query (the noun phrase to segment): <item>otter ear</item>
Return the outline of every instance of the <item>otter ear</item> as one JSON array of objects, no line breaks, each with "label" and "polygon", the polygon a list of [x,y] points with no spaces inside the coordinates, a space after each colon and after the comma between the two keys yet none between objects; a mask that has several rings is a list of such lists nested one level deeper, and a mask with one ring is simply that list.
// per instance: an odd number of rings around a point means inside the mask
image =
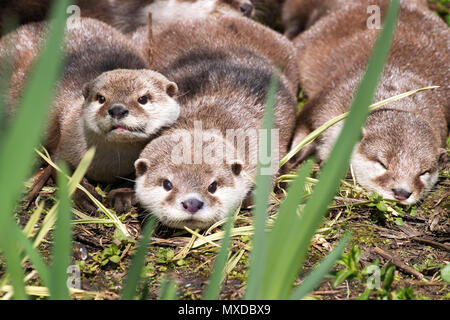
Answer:
[{"label": "otter ear", "polygon": [[233,173],[235,176],[239,176],[243,168],[243,165],[241,161],[237,160],[235,160],[231,165],[231,169]]},{"label": "otter ear", "polygon": [[178,86],[173,82],[169,82],[166,86],[166,93],[171,97],[175,96],[178,92]]},{"label": "otter ear", "polygon": [[438,164],[440,168],[444,168],[446,165],[448,161],[447,153],[446,149],[442,148],[439,148],[439,153]]},{"label": "otter ear", "polygon": [[143,158],[136,160],[134,164],[136,172],[136,176],[139,177],[145,174],[150,166],[150,162],[146,159],[141,159]]},{"label": "otter ear", "polygon": [[91,88],[91,86],[90,82],[86,83],[85,83],[82,88],[82,93],[85,99],[87,99],[89,96]]}]

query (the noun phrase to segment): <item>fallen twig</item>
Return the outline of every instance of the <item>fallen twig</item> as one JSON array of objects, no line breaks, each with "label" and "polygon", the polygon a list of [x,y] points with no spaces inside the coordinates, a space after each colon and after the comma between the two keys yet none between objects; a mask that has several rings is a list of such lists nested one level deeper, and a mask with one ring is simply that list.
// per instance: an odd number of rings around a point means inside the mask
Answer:
[{"label": "fallen twig", "polygon": [[413,237],[412,240],[423,243],[428,244],[433,246],[438,247],[445,250],[450,251],[450,246],[445,244],[440,243],[435,241],[429,240],[422,238],[417,237]]},{"label": "fallen twig", "polygon": [[419,279],[423,279],[424,275],[413,268],[408,266],[388,252],[378,247],[374,247],[373,252],[374,252],[386,259],[389,260],[396,266],[400,269],[407,273],[412,275]]}]

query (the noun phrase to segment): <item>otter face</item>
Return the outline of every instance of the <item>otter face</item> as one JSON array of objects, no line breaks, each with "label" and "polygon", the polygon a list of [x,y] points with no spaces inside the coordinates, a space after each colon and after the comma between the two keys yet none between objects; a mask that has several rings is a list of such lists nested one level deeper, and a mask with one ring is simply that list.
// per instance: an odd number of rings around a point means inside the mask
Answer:
[{"label": "otter face", "polygon": [[190,228],[206,228],[226,217],[230,210],[235,210],[245,198],[247,186],[246,179],[241,175],[242,165],[238,163],[220,166],[202,165],[182,165],[166,167],[164,163],[160,166],[153,166],[149,160],[140,158],[136,161],[135,166],[137,174],[136,187],[136,194],[140,203],[164,224],[173,228],[182,228],[186,226]]},{"label": "otter face", "polygon": [[149,5],[145,6],[142,10],[139,18],[142,24],[146,26],[148,19],[148,13],[152,12],[152,22],[156,25],[162,24],[175,21],[183,21],[187,19],[193,19],[204,18],[216,14],[227,16],[244,16],[249,17],[253,16],[254,10],[254,6],[250,0],[170,0],[166,1],[158,0]]},{"label": "otter face", "polygon": [[388,123],[379,117],[369,120],[363,132],[363,137],[353,154],[351,162],[357,182],[368,190],[382,195],[385,199],[397,200],[404,204],[410,205],[419,201],[432,189],[438,178],[438,168],[445,160],[446,151],[438,146],[430,128],[422,122],[420,123],[408,115],[398,115],[397,121],[389,122],[394,125],[383,128],[382,125]]},{"label": "otter face", "polygon": [[109,142],[142,142],[147,141],[162,128],[173,124],[179,116],[180,108],[174,97],[178,90],[177,85],[158,73],[148,70],[115,70],[102,74],[94,80],[83,87],[83,95],[85,99],[83,107],[83,120],[85,131]]},{"label": "otter face", "polygon": [[186,226],[190,228],[206,228],[226,217],[229,212],[237,209],[250,191],[252,184],[250,180],[244,175],[242,162],[238,160],[220,161],[208,164],[203,162],[199,164],[192,162],[175,163],[172,152],[176,147],[169,134],[155,139],[145,148],[140,157],[135,163],[136,177],[135,189],[137,198],[142,206],[159,219],[163,224],[173,228],[182,228]]}]

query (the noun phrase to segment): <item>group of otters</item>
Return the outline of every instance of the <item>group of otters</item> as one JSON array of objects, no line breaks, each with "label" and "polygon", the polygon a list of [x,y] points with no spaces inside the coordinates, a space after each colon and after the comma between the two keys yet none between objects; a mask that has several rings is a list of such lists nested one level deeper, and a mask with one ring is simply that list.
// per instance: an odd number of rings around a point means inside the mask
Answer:
[{"label": "group of otters", "polygon": [[[279,79],[275,97],[273,128],[278,130],[276,157],[281,158],[307,135],[331,119],[347,111],[364,72],[369,57],[380,30],[367,25],[369,5],[377,5],[383,18],[391,1],[386,0],[286,0],[282,5],[282,21],[287,32],[283,35],[251,19],[254,9],[250,1],[211,0],[117,0],[79,1],[81,17],[66,26],[64,51],[65,63],[62,77],[58,82],[46,129],[45,145],[54,160],[63,160],[74,170],[90,147],[96,146],[96,154],[82,183],[95,193],[91,183],[113,184],[119,187],[110,192],[111,205],[118,211],[128,210],[136,201],[163,224],[173,228],[206,228],[225,217],[252,195],[257,162],[251,160],[256,150],[253,143],[247,143],[244,154],[238,152],[238,144],[225,134],[231,129],[241,132],[260,131],[272,76],[278,73]],[[352,171],[358,183],[368,190],[409,205],[419,202],[437,182],[439,166],[446,165],[446,142],[450,117],[450,28],[429,9],[425,0],[401,0],[399,17],[389,57],[375,94],[375,102],[412,90],[433,85],[439,88],[418,93],[379,108],[370,113],[351,158]],[[52,1],[10,1],[10,10],[19,14],[22,25],[0,39],[0,73],[13,70],[6,99],[9,115],[13,114],[28,75],[48,35],[48,22],[38,20],[44,17]],[[295,157],[296,165],[313,154],[321,161],[325,161],[342,127],[341,122],[327,130]],[[78,205],[88,211],[96,208],[86,197],[79,195],[74,198]],[[297,115],[297,98],[301,88],[308,102]],[[125,179],[134,180],[134,190],[120,183]],[[199,130],[207,136],[192,142]],[[152,27],[146,26],[150,12],[152,17]],[[180,145],[184,145],[184,155],[179,152]]]}]

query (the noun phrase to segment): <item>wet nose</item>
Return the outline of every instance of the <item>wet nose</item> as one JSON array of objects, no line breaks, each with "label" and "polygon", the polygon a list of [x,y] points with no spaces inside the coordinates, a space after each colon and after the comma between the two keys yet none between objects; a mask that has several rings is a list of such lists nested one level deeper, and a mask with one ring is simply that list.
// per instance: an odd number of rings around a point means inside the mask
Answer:
[{"label": "wet nose", "polygon": [[245,3],[240,6],[240,10],[244,16],[249,17],[251,16],[253,8],[253,5],[248,3]]},{"label": "wet nose", "polygon": [[108,111],[108,112],[110,116],[116,119],[120,119],[123,118],[128,115],[129,111],[128,110],[125,106],[117,104],[114,104]]},{"label": "wet nose", "polygon": [[200,210],[203,207],[204,203],[197,199],[193,198],[182,202],[182,204],[183,208],[192,214],[194,214]]},{"label": "wet nose", "polygon": [[396,188],[392,189],[392,190],[394,194],[394,197],[398,200],[402,201],[406,200],[410,197],[412,193],[404,189],[400,188]]}]

